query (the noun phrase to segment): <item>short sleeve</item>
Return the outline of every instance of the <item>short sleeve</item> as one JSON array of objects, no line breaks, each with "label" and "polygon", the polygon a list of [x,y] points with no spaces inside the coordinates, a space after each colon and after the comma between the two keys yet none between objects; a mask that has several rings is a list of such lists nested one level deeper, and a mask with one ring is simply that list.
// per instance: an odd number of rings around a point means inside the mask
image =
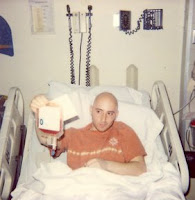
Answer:
[{"label": "short sleeve", "polygon": [[73,128],[68,128],[70,129],[66,129],[64,132],[64,134],[61,140],[61,148],[59,149],[63,150],[61,149],[66,150],[68,149],[69,142],[70,140],[70,136],[73,130]]},{"label": "short sleeve", "polygon": [[119,124],[120,136],[121,136],[120,139],[121,147],[124,155],[125,161],[125,162],[129,162],[134,158],[138,156],[145,156],[146,154],[145,150],[140,140],[135,132],[132,128],[127,125],[123,123],[121,123]]}]

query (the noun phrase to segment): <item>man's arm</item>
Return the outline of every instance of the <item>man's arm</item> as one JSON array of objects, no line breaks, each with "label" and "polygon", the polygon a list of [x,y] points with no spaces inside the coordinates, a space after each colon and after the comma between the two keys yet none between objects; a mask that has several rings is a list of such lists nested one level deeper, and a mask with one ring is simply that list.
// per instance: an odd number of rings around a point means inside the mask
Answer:
[{"label": "man's arm", "polygon": [[100,159],[93,159],[88,161],[85,165],[87,167],[96,168],[100,168],[105,170],[111,172],[122,175],[129,175],[136,176],[140,175],[145,172],[146,172],[146,166],[145,161],[143,156],[138,156],[134,158],[128,163],[121,163],[112,161],[108,161]]}]

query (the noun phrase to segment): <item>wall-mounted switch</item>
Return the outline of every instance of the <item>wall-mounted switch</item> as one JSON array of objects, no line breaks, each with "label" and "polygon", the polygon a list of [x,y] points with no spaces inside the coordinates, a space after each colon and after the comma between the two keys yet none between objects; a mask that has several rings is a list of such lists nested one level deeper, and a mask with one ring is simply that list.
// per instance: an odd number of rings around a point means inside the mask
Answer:
[{"label": "wall-mounted switch", "polygon": [[119,13],[117,13],[113,15],[113,26],[117,28],[118,28],[120,24],[119,19]]}]

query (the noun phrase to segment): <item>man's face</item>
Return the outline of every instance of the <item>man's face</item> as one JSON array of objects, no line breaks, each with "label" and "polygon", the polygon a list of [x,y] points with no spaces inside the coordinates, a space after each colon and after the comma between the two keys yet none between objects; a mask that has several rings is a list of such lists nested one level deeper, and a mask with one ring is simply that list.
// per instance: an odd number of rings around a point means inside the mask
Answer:
[{"label": "man's face", "polygon": [[108,97],[104,97],[102,98],[101,98],[96,101],[95,102],[93,106],[92,107],[91,105],[92,126],[92,130],[97,130],[101,132],[107,131],[112,125],[114,122],[118,114],[118,109],[116,103],[112,98]]}]

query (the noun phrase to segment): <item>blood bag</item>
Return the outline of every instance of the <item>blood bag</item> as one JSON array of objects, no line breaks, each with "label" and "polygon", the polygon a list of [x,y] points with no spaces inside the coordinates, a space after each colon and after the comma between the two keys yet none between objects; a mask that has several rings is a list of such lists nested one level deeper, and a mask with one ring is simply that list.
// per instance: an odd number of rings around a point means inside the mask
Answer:
[{"label": "blood bag", "polygon": [[57,141],[63,134],[63,126],[62,111],[61,107],[56,105],[51,105],[53,106],[44,106],[40,108],[39,109],[37,113],[36,120],[37,133],[40,143],[47,146],[51,148],[51,155],[53,156],[55,155],[55,151],[57,147]]}]

